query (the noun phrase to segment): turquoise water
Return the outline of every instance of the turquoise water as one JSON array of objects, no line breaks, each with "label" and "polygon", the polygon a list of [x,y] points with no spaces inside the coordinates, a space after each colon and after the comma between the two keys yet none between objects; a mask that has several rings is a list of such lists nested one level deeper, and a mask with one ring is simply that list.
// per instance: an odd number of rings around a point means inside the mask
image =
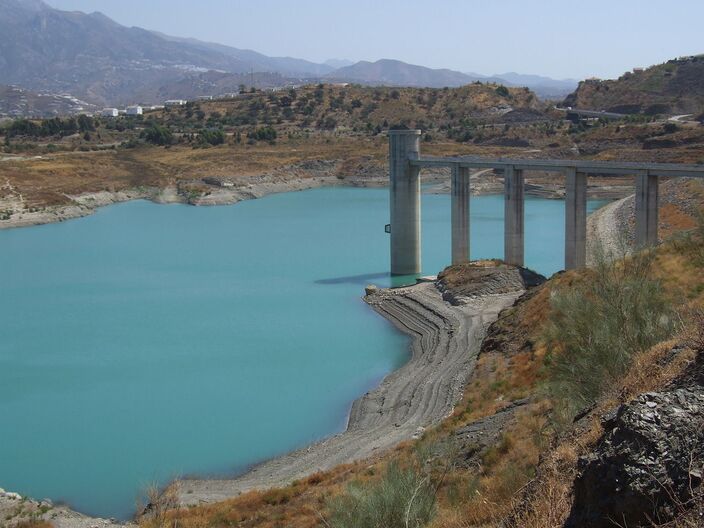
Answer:
[{"label": "turquoise water", "polygon": [[[63,223],[0,232],[0,487],[37,497],[62,500],[87,513],[126,518],[132,514],[137,496],[147,485],[190,474],[228,474],[344,429],[351,402],[407,359],[407,340],[359,299],[366,283],[388,284],[388,238],[383,229],[388,220],[388,190],[334,188],[277,195],[232,206],[201,208],[136,201],[104,208],[89,217]],[[526,205],[527,264],[548,275],[562,266],[563,202],[528,198]],[[449,196],[424,195],[424,270],[437,273],[449,260]],[[473,257],[502,256],[502,197],[484,196],[472,200]]]}]

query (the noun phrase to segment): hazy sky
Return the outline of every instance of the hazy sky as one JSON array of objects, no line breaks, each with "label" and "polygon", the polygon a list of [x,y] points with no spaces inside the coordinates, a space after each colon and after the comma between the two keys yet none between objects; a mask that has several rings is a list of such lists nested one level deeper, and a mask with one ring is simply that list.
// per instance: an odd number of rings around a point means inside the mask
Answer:
[{"label": "hazy sky", "polygon": [[560,78],[615,77],[635,66],[648,66],[676,56],[704,53],[704,35],[701,28],[704,17],[704,0],[347,0],[47,0],[50,5],[65,10],[100,11],[122,24],[156,30],[177,36],[190,37],[251,49],[270,55],[298,57],[320,62],[330,58],[357,60],[397,59],[416,64],[489,74],[511,71],[542,74]]}]

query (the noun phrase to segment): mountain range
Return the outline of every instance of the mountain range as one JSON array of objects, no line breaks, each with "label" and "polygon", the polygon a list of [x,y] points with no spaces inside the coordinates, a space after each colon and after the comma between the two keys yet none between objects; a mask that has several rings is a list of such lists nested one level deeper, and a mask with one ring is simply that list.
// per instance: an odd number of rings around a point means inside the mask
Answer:
[{"label": "mountain range", "polygon": [[438,87],[453,87],[477,81],[504,83],[509,86],[524,85],[537,91],[538,95],[564,96],[576,87],[576,81],[556,81],[543,77],[512,74],[491,77],[443,69],[433,69],[388,59],[373,62],[361,61],[353,64],[349,61],[332,59],[322,64],[291,57],[270,57],[255,51],[187,38],[175,37],[140,28],[120,25],[101,13],[68,12],[52,8],[41,0],[0,0],[0,84],[20,86],[39,93],[68,94],[93,104],[158,103],[165,97],[191,97],[195,95],[216,95],[225,91],[234,91],[238,85],[255,83],[259,87],[312,82],[335,81],[375,85]]}]

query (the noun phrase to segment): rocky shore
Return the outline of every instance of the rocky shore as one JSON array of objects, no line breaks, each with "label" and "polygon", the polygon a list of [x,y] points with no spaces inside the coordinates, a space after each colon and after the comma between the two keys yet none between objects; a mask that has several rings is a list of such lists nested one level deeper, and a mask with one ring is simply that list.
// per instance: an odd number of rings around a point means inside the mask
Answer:
[{"label": "rocky shore", "polygon": [[48,499],[36,500],[24,497],[17,493],[6,491],[0,488],[0,525],[9,528],[33,520],[43,520],[48,522],[56,528],[132,528],[137,526],[131,523],[124,524],[112,519],[106,519],[91,517],[74,511],[65,505],[55,504]]},{"label": "rocky shore", "polygon": [[[261,174],[226,177],[221,176],[174,182],[158,187],[145,187],[113,191],[105,190],[64,196],[68,203],[43,207],[29,206],[23,196],[11,188],[0,188],[3,192],[0,196],[0,229],[31,226],[58,222],[90,215],[100,207],[131,200],[144,199],[159,203],[180,203],[198,206],[215,205],[230,205],[246,200],[259,198],[271,194],[334,186],[373,187],[384,187],[389,184],[386,169],[364,160],[353,165],[340,160],[311,160],[286,166]],[[489,170],[480,170],[472,174],[472,195],[503,194],[503,179]],[[553,177],[526,182],[526,194],[530,196],[559,199],[564,198],[564,190],[562,182]],[[428,185],[424,192],[432,194],[446,194],[450,192],[449,171],[443,168],[424,170],[423,183]],[[628,185],[597,182],[589,190],[590,197],[614,199],[623,197],[633,191]]]}]

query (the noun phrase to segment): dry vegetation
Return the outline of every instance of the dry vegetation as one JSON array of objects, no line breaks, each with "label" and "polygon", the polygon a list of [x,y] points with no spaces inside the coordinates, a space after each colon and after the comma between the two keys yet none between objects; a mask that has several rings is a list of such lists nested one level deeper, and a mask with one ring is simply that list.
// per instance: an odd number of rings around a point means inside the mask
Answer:
[{"label": "dry vegetation", "polygon": [[[231,100],[190,103],[187,107],[151,112],[137,118],[99,119],[85,125],[89,131],[76,133],[32,136],[11,133],[0,127],[0,199],[21,195],[27,209],[71,203],[67,196],[82,193],[180,185],[193,186],[207,176],[225,177],[240,183],[253,176],[312,160],[334,160],[345,165],[341,177],[360,168],[383,174],[388,148],[383,132],[394,126],[420,127],[424,132],[422,153],[432,155],[473,155],[496,157],[584,158],[701,163],[704,127],[693,123],[673,125],[648,118],[642,122],[592,123],[588,126],[564,122],[561,115],[540,104],[531,92],[514,88],[503,91],[496,85],[474,84],[455,89],[377,88],[354,86],[309,86],[290,91],[247,94]],[[148,131],[155,127],[166,132],[164,147],[150,144]],[[601,185],[609,182],[593,179],[589,183]]]}]

